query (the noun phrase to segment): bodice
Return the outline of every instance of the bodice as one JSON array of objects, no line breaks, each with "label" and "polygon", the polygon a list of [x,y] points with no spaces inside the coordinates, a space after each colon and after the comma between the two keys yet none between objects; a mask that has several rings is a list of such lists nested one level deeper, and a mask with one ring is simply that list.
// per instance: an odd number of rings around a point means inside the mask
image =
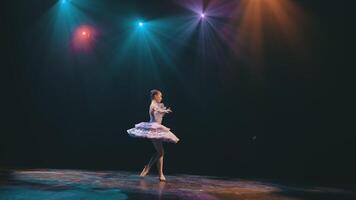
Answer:
[{"label": "bodice", "polygon": [[160,124],[162,123],[163,115],[164,117],[165,112],[163,112],[166,108],[163,103],[158,103],[154,101],[152,101],[149,110],[150,122],[156,122]]}]

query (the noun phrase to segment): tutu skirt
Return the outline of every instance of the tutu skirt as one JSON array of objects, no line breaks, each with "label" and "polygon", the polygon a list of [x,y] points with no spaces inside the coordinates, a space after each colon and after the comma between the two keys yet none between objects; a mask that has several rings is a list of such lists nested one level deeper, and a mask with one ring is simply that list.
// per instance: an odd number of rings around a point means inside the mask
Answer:
[{"label": "tutu skirt", "polygon": [[176,143],[180,140],[170,131],[170,129],[156,122],[142,122],[137,124],[136,124],[134,128],[127,130],[127,132],[130,136],[138,138],[155,139],[160,140],[165,142]]}]

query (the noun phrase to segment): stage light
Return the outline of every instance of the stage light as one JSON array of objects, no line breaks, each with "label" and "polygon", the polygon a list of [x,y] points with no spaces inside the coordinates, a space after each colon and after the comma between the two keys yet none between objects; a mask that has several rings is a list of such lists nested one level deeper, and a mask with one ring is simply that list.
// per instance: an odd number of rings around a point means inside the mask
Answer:
[{"label": "stage light", "polygon": [[73,34],[73,47],[78,50],[89,50],[94,45],[96,32],[95,28],[92,27],[87,25],[83,25],[76,28]]},{"label": "stage light", "polygon": [[59,1],[63,4],[68,2],[68,0],[61,0]]},{"label": "stage light", "polygon": [[201,13],[201,18],[205,18],[205,14],[203,13]]},{"label": "stage light", "polygon": [[77,34],[76,32],[77,36],[76,37],[83,40],[88,39],[89,39],[91,35],[91,31],[93,31],[93,29],[92,28],[87,26],[82,26],[84,27],[79,27],[77,30]]},{"label": "stage light", "polygon": [[144,23],[143,22],[139,22],[138,25],[141,27],[143,27]]}]

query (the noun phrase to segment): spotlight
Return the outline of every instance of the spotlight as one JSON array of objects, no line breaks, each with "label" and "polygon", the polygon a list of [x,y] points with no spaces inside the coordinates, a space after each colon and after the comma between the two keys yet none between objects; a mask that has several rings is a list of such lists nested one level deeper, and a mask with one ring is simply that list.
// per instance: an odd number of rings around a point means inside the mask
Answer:
[{"label": "spotlight", "polygon": [[203,13],[201,13],[201,18],[205,18],[205,14]]},{"label": "spotlight", "polygon": [[81,38],[83,40],[89,39],[91,36],[91,32],[93,32],[93,29],[91,27],[85,26],[84,26],[77,28],[77,34],[76,32],[77,38]]},{"label": "spotlight", "polygon": [[141,27],[143,27],[144,23],[143,22],[139,22],[138,25]]},{"label": "spotlight", "polygon": [[72,41],[73,43],[73,47],[78,50],[90,50],[91,47],[93,47],[95,40],[96,35],[96,31],[95,28],[88,25],[81,25],[74,30]]},{"label": "spotlight", "polygon": [[59,1],[63,4],[68,2],[70,0],[61,0]]}]

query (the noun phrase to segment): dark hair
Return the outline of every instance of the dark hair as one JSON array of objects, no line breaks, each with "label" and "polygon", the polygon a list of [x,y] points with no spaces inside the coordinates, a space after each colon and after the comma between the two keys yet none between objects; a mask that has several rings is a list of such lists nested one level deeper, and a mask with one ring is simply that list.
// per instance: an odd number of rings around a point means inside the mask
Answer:
[{"label": "dark hair", "polygon": [[159,90],[155,89],[151,90],[150,93],[151,99],[153,99],[155,95],[158,95],[156,94],[161,93]]}]

